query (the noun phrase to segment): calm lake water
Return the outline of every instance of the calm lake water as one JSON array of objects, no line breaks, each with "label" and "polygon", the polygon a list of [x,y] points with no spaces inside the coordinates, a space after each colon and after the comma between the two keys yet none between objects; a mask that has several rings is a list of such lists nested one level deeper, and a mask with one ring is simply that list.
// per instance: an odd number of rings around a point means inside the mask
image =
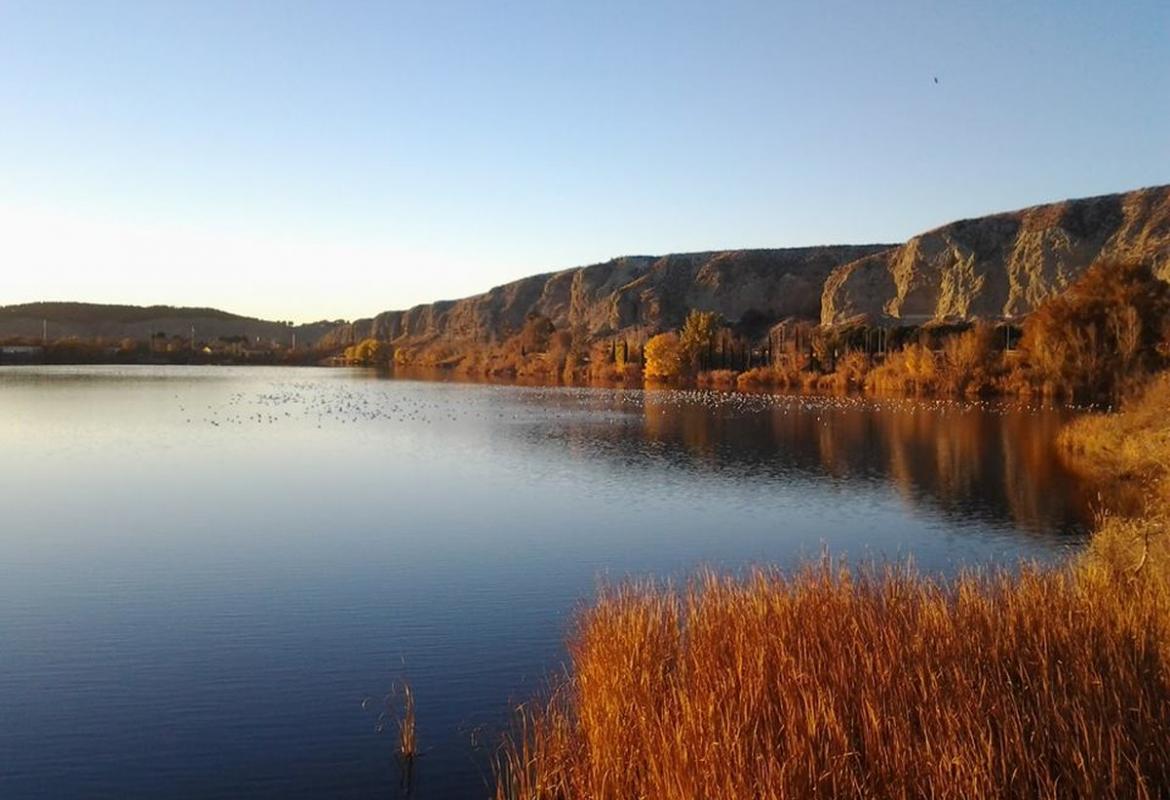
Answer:
[{"label": "calm lake water", "polygon": [[634,575],[685,576],[703,564],[737,570],[757,562],[790,566],[828,551],[855,559],[912,557],[925,572],[1066,556],[1081,544],[1091,514],[1083,491],[1052,453],[1061,414],[1000,405],[567,388],[531,388],[392,380],[357,370],[172,367],[0,368],[0,796],[4,798],[393,797],[399,792],[392,735],[376,733],[376,710],[361,707],[407,677],[417,693],[421,756],[414,797],[487,797],[491,754],[513,702],[530,697],[563,661],[563,637],[575,607],[588,600],[598,580]]}]

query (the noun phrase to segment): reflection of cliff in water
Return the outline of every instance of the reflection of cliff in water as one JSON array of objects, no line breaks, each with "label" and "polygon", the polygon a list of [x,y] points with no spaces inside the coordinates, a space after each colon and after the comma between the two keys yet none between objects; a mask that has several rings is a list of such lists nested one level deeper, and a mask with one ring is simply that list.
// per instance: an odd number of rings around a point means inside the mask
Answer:
[{"label": "reflection of cliff in water", "polygon": [[[908,504],[958,519],[1007,524],[1025,531],[1084,533],[1092,522],[1091,493],[1060,461],[1054,447],[1055,437],[1067,416],[1059,412],[938,402],[872,401],[843,398],[776,398],[710,403],[697,394],[681,399],[677,392],[648,392],[629,408],[623,424],[600,424],[588,414],[572,415],[545,432],[583,458],[620,458],[625,468],[636,467],[641,459],[670,459],[672,469],[764,482],[820,481],[892,486]],[[614,413],[613,398],[598,397],[591,407],[594,414]]]}]

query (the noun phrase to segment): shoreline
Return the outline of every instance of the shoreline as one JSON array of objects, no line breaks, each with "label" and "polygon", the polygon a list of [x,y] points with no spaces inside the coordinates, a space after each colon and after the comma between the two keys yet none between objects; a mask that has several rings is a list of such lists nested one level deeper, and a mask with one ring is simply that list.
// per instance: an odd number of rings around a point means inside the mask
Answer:
[{"label": "shoreline", "polygon": [[1102,478],[1141,482],[1145,500],[1135,515],[1104,514],[1084,550],[1059,566],[963,576],[944,582],[899,565],[852,573],[827,560],[790,574],[764,568],[744,578],[705,572],[681,588],[650,580],[603,587],[577,617],[569,638],[570,664],[549,691],[521,708],[497,764],[496,799],[650,796],[661,798],[775,796],[869,797],[874,796],[1163,796],[1170,791],[1170,486],[1170,373],[1165,373],[1116,414],[1084,416],[1067,425],[1060,437],[1068,458]]}]

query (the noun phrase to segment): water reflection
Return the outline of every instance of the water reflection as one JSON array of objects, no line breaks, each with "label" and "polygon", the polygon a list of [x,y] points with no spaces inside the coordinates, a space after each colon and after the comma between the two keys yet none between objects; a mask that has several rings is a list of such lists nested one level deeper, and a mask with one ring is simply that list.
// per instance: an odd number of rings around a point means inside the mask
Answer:
[{"label": "water reflection", "polygon": [[[604,455],[628,467],[639,465],[639,458],[631,461],[630,434],[639,432],[650,451],[671,462],[672,469],[703,473],[729,473],[760,483],[826,479],[859,485],[880,483],[892,486],[907,504],[958,519],[982,519],[1046,537],[1084,534],[1091,521],[1095,504],[1077,476],[1064,466],[1055,449],[1055,438],[1070,412],[999,403],[929,402],[822,397],[781,397],[689,392],[628,392],[616,406],[637,409],[640,425],[599,425],[590,417],[567,423],[553,438],[573,452],[591,456]],[[614,410],[615,402],[601,395],[585,405],[598,413]],[[647,467],[655,461],[648,457],[640,462]],[[598,439],[607,440],[609,447],[599,447]]]},{"label": "water reflection", "polygon": [[661,391],[520,387],[402,381],[350,369],[168,368],[0,369],[0,482],[5,516],[0,531],[0,720],[0,797],[362,797],[391,795],[400,780],[385,738],[374,736],[360,700],[407,676],[418,697],[417,798],[485,797],[491,739],[508,717],[511,701],[529,697],[559,662],[570,614],[604,576],[686,574],[702,563],[732,569],[760,561],[788,567],[825,546],[839,554],[911,555],[929,571],[1027,558],[1060,558],[1087,528],[1084,491],[1052,454],[1061,413],[999,406]]},{"label": "water reflection", "polygon": [[[630,434],[637,432],[628,424],[599,426],[597,415],[634,410],[641,414],[641,437],[675,454],[675,469],[752,472],[757,479],[829,478],[840,481],[884,482],[895,488],[905,502],[960,519],[968,517],[1002,523],[1043,536],[1084,536],[1103,500],[1063,463],[1055,447],[1056,436],[1074,411],[1007,401],[930,400],[844,396],[784,396],[706,391],[546,388],[534,385],[522,391],[511,385],[525,405],[570,405],[589,411],[593,416],[562,420],[563,430],[542,432],[584,457],[606,452],[623,463],[630,463]],[[440,370],[419,375],[424,381],[453,380]],[[599,448],[599,438],[610,446]],[[682,450],[689,458],[677,459]]]}]

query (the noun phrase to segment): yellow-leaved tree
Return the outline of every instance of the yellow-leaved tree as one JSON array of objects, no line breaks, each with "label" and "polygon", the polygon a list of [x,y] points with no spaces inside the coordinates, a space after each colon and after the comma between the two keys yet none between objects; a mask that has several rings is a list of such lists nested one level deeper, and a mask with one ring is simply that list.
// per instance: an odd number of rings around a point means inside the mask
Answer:
[{"label": "yellow-leaved tree", "polygon": [[684,353],[679,335],[673,332],[669,332],[656,335],[647,342],[644,348],[644,357],[645,361],[644,372],[645,376],[650,379],[667,380],[678,377],[682,372],[684,364]]},{"label": "yellow-leaved tree", "polygon": [[365,365],[385,365],[389,363],[390,353],[388,344],[376,339],[368,338],[345,349],[345,356],[348,361],[355,362]]}]

